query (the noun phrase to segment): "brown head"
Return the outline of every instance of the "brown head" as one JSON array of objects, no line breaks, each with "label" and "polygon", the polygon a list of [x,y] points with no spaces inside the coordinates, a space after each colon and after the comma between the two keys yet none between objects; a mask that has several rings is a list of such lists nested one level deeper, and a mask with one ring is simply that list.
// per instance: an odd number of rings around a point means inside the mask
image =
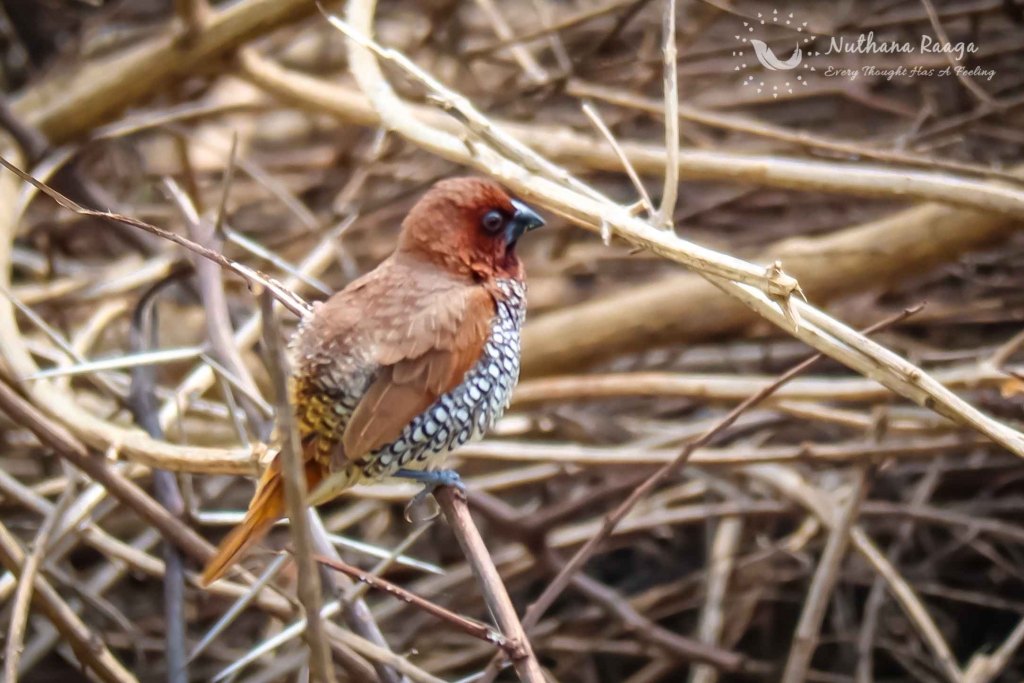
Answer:
[{"label": "brown head", "polygon": [[544,221],[528,206],[512,198],[495,182],[486,179],[465,177],[444,180],[435,184],[412,208],[403,222],[398,250],[432,262],[452,273],[486,281],[498,278],[524,279],[523,268],[516,251],[518,241],[524,233],[545,225]]}]

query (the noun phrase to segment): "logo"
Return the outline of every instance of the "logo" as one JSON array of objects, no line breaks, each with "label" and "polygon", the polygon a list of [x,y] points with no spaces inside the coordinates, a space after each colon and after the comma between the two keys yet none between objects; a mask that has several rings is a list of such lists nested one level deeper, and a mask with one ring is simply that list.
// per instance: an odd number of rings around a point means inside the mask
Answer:
[{"label": "logo", "polygon": [[[737,63],[733,71],[744,73],[741,86],[756,90],[757,95],[769,91],[775,100],[782,94],[794,94],[796,88],[808,85],[810,77],[855,79],[862,78],[891,80],[895,78],[954,77],[991,81],[997,71],[979,65],[963,66],[961,62],[980,51],[974,42],[961,41],[955,42],[943,35],[939,40],[923,33],[918,41],[910,40],[902,33],[884,33],[877,38],[873,30],[863,34],[848,32],[831,35],[827,45],[822,44],[823,53],[815,49],[818,38],[808,26],[809,22],[798,20],[793,13],[787,13],[774,9],[769,16],[758,12],[757,17],[742,21],[742,29],[734,36],[738,47],[731,52]],[[888,55],[907,54],[910,64],[897,66],[881,63],[875,55]],[[934,55],[946,54],[955,64],[935,66]],[[853,64],[855,59],[851,55],[860,55],[859,63]],[[787,55],[789,45],[793,45],[793,51]],[[918,55],[917,61],[930,63],[913,64]]]},{"label": "logo", "polygon": [[790,59],[784,62],[780,61],[774,54],[770,47],[762,41],[755,39],[751,39],[750,43],[754,48],[757,60],[766,68],[770,70],[790,70],[796,68],[800,63],[802,59],[802,52],[798,44]]},{"label": "logo", "polygon": [[[806,86],[809,73],[817,70],[808,62],[808,58],[821,54],[812,50],[812,43],[816,38],[808,28],[808,22],[798,22],[792,13],[781,16],[778,9],[774,9],[770,18],[761,13],[757,13],[757,21],[743,21],[744,32],[734,36],[742,48],[733,51],[733,56],[741,58],[734,71],[743,71],[749,68],[756,68],[755,61],[765,70],[758,73],[748,73],[742,82],[742,87],[755,86],[758,94],[767,89],[772,91],[773,98],[777,98],[782,91],[793,95],[795,83]],[[783,37],[786,33],[795,36],[795,50],[784,60],[776,55],[766,41]],[[747,46],[753,47],[753,60],[749,60]],[[796,75],[784,73],[801,68],[800,73]],[[784,72],[777,76],[763,72]]]}]

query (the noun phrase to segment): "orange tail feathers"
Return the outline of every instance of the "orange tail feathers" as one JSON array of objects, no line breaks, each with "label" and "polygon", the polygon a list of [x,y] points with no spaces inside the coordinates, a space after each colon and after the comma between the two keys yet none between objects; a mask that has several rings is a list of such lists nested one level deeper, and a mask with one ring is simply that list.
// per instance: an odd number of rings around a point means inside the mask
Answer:
[{"label": "orange tail feathers", "polygon": [[[283,517],[285,510],[285,497],[282,477],[280,473],[279,464],[275,461],[262,475],[248,510],[242,522],[234,528],[218,547],[215,556],[208,561],[201,578],[200,584],[205,587],[222,577],[241,557],[246,550],[264,538],[274,524]],[[311,461],[306,463],[305,470],[307,485],[310,489],[317,487],[324,476],[322,467],[316,463]]]}]

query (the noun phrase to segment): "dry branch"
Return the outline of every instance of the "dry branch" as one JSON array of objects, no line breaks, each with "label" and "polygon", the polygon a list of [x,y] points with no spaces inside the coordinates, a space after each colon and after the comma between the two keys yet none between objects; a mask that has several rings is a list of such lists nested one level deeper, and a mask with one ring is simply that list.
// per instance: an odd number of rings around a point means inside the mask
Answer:
[{"label": "dry branch", "polygon": [[523,626],[520,622],[506,589],[483,540],[473,521],[463,494],[450,487],[443,487],[436,492],[436,497],[475,575],[488,607],[504,636],[511,646],[508,650],[512,655],[512,664],[523,683],[545,683],[545,678]]},{"label": "dry branch", "polygon": [[318,555],[314,558],[325,566],[342,573],[366,586],[388,594],[417,608],[431,614],[474,637],[495,645],[505,650],[512,659],[520,657],[524,654],[521,647],[516,647],[501,634],[483,624],[459,615],[420,597],[395,584],[340,561]]},{"label": "dry branch", "polygon": [[307,514],[308,491],[300,441],[294,410],[290,403],[288,385],[289,371],[274,307],[274,299],[268,291],[260,294],[261,310],[264,322],[264,337],[268,358],[268,368],[272,376],[276,401],[277,426],[282,440],[280,454],[286,504],[292,538],[296,551],[295,557],[299,572],[298,581],[298,596],[304,610],[307,638],[310,648],[311,674],[321,683],[334,683],[335,679],[325,632],[320,613],[322,598],[320,579],[313,557],[313,547]]},{"label": "dry branch", "polygon": [[[1024,216],[1024,190],[998,183],[977,180],[966,176],[860,163],[856,164],[807,159],[680,148],[679,153],[679,179],[726,181],[814,192],[819,191],[866,197],[931,201],[1007,215]],[[382,125],[382,119],[365,94],[351,88],[282,66],[250,49],[239,54],[243,75],[261,88],[298,107],[330,113],[343,122],[374,127]],[[539,154],[569,167],[620,172],[622,164],[611,144],[566,127],[525,124],[496,118],[489,120],[493,126],[526,145]],[[662,176],[666,171],[667,154],[663,146],[619,139],[621,150],[639,174]],[[402,103],[409,115],[409,124],[419,124],[456,137],[466,132],[462,123],[438,109],[416,104]],[[466,146],[441,139],[433,141],[441,146],[426,148],[463,163],[470,163]]]}]

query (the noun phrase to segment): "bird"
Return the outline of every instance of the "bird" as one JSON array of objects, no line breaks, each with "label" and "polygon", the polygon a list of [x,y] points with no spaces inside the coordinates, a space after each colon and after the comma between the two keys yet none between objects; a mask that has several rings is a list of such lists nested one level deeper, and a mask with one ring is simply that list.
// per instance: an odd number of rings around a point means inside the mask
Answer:
[{"label": "bird", "polygon": [[[444,468],[447,453],[483,436],[508,407],[520,368],[520,335],[526,312],[526,272],[516,249],[521,236],[546,224],[536,212],[492,180],[475,176],[444,179],[432,185],[405,215],[394,252],[378,266],[322,302],[316,302],[301,320],[289,344],[289,400],[296,418],[311,506],[330,501],[352,486],[397,477],[423,483],[420,499],[441,484],[464,488],[457,472]],[[226,536],[203,571],[203,586],[221,578],[285,513],[284,491],[279,454],[262,473],[244,520]]]}]

